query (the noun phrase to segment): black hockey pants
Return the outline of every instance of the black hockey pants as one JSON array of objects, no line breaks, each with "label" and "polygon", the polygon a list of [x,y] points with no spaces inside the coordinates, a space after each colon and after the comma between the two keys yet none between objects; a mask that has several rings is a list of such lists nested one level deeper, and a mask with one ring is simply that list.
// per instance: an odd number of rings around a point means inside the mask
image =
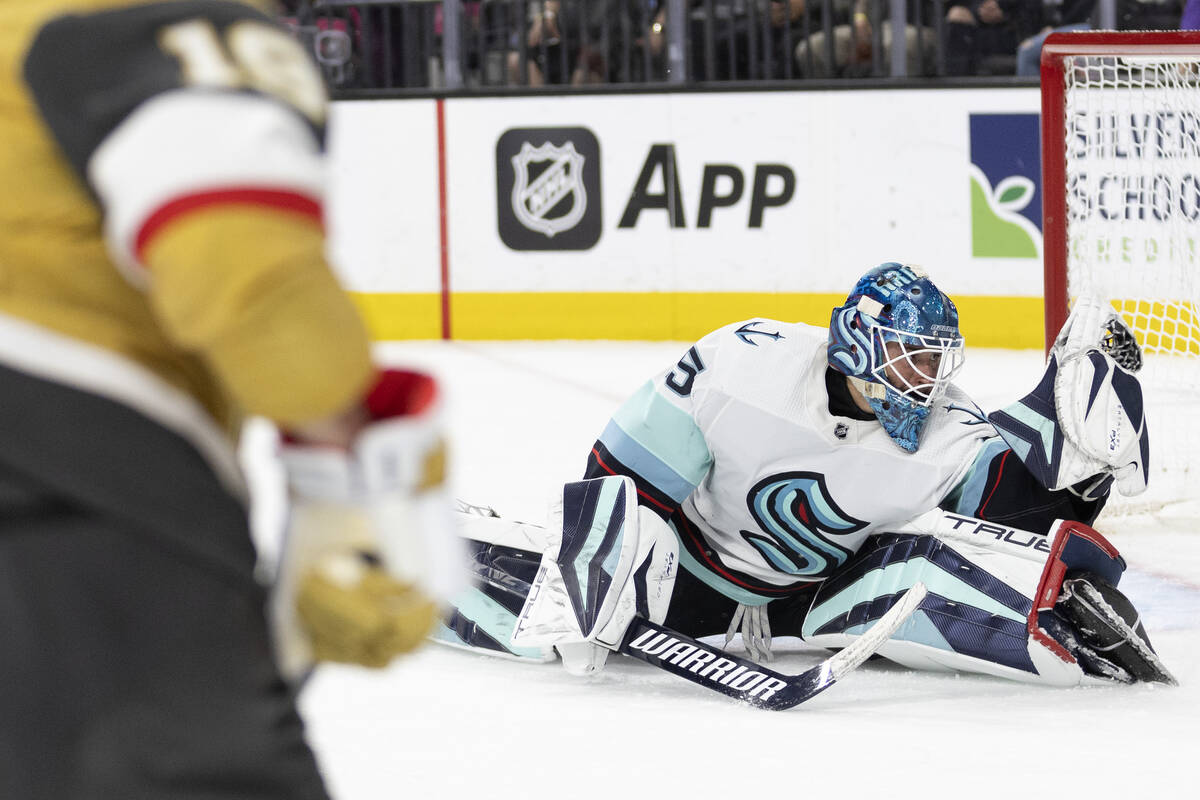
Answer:
[{"label": "black hockey pants", "polygon": [[216,800],[220,798],[310,800],[327,797],[290,693],[273,665],[264,611],[264,592],[253,582],[253,553],[243,505],[227,492],[187,441],[121,405],[0,367],[0,797],[16,800]]}]

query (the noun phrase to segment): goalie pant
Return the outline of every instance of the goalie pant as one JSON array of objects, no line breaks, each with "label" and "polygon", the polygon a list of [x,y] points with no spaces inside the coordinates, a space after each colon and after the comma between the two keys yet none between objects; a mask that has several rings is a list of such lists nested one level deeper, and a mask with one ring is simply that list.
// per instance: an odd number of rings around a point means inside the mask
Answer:
[{"label": "goalie pant", "polygon": [[[1105,587],[1116,587],[1125,564],[1115,549],[1091,528],[1076,522],[1059,523],[1050,537],[966,517],[934,512],[906,530],[875,535],[831,578],[780,606],[782,613],[772,614],[774,635],[799,635],[812,644],[843,649],[887,611],[898,596],[919,581],[929,586],[929,595],[912,618],[878,652],[892,660],[915,669],[981,673],[1014,680],[1060,686],[1076,685],[1097,678],[1132,679],[1129,670],[1096,655],[1077,630],[1079,624],[1056,607],[1064,578],[1084,574]],[[558,547],[559,532],[551,535],[540,526],[462,514],[460,531],[469,538],[476,572],[476,585],[462,595],[437,636],[442,642],[535,662],[555,659],[554,647],[513,642],[512,633],[543,560],[542,547]],[[711,634],[713,598],[702,593],[707,588],[681,570],[675,584],[666,625],[693,637]],[[601,565],[604,554],[596,550],[588,562]]]}]

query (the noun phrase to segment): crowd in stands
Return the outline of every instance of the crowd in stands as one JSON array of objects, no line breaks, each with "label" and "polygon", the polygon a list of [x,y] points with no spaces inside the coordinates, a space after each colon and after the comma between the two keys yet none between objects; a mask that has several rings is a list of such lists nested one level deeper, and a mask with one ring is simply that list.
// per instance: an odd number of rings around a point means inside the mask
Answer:
[{"label": "crowd in stands", "polygon": [[[310,41],[331,85],[335,88],[489,88],[639,83],[679,80],[689,83],[883,77],[1037,76],[1041,44],[1051,31],[1098,28],[1103,0],[907,0],[903,25],[891,21],[891,0],[682,0],[673,10],[666,0],[351,0],[291,0],[285,20],[297,34]],[[1200,0],[1114,0],[1117,30],[1173,29],[1200,25]],[[449,84],[444,59],[446,37],[454,35],[459,66]],[[893,39],[903,30],[903,40],[902,69],[893,63]],[[680,18],[683,36],[671,36],[672,13]],[[457,3],[451,14],[443,2]]]}]

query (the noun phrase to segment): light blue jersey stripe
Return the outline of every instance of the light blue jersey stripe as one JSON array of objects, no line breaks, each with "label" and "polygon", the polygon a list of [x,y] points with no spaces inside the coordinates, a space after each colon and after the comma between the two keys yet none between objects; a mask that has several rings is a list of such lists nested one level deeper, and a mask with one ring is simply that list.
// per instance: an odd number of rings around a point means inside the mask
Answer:
[{"label": "light blue jersey stripe", "polygon": [[601,443],[624,465],[676,502],[681,504],[697,486],[689,482],[630,437],[611,419],[600,437]]},{"label": "light blue jersey stripe", "polygon": [[1002,438],[994,438],[981,448],[966,476],[951,494],[959,496],[954,511],[971,516],[977,516],[984,499],[983,494],[986,487],[991,462],[995,457],[1010,447]]},{"label": "light blue jersey stripe", "polygon": [[[1021,403],[1017,402],[1004,409],[1004,412],[1038,432],[1041,439],[1043,451],[1047,460],[1051,458],[1055,433],[1058,427],[1055,421],[1048,418]],[[1031,446],[1027,443],[1020,441],[1014,441],[1014,449],[1024,462],[1028,461],[1028,457]]]},{"label": "light blue jersey stripe", "polygon": [[[711,466],[712,458],[702,433],[690,415],[664,398],[656,391],[654,382],[647,382],[615,413],[605,434],[615,427],[623,434],[623,438],[615,435],[612,443],[602,437],[602,441],[615,456],[628,466],[636,469],[617,448],[624,447],[628,450],[628,457],[659,465],[658,472],[671,472],[692,489],[701,482]],[[679,498],[669,493],[677,501],[684,499],[686,494]],[[638,472],[649,480],[651,475]],[[629,448],[630,442],[637,447]]]}]

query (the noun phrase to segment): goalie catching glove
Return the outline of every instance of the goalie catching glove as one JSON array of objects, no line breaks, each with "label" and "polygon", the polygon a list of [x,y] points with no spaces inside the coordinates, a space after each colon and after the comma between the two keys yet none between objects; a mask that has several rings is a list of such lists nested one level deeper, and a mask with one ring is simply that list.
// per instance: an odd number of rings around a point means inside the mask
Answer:
[{"label": "goalie catching glove", "polygon": [[989,415],[989,420],[1039,481],[1050,490],[1069,488],[1089,501],[1105,495],[1113,482],[1124,496],[1138,495],[1147,488],[1150,452],[1142,389],[1134,373],[1142,366],[1142,353],[1132,333],[1108,303],[1091,296],[1080,296],[1050,351],[1046,372],[1036,389],[1013,405]]},{"label": "goalie catching glove", "polygon": [[440,401],[435,381],[429,375],[396,370],[384,372],[363,403],[371,421],[360,430],[348,450],[332,446],[300,443],[285,437],[280,454],[286,473],[291,503],[288,527],[271,604],[281,672],[291,680],[301,676],[317,661],[338,661],[378,667],[387,664],[394,656],[418,647],[437,619],[438,605],[460,587],[459,539],[451,533],[450,504],[445,485],[445,445],[440,419]]}]

